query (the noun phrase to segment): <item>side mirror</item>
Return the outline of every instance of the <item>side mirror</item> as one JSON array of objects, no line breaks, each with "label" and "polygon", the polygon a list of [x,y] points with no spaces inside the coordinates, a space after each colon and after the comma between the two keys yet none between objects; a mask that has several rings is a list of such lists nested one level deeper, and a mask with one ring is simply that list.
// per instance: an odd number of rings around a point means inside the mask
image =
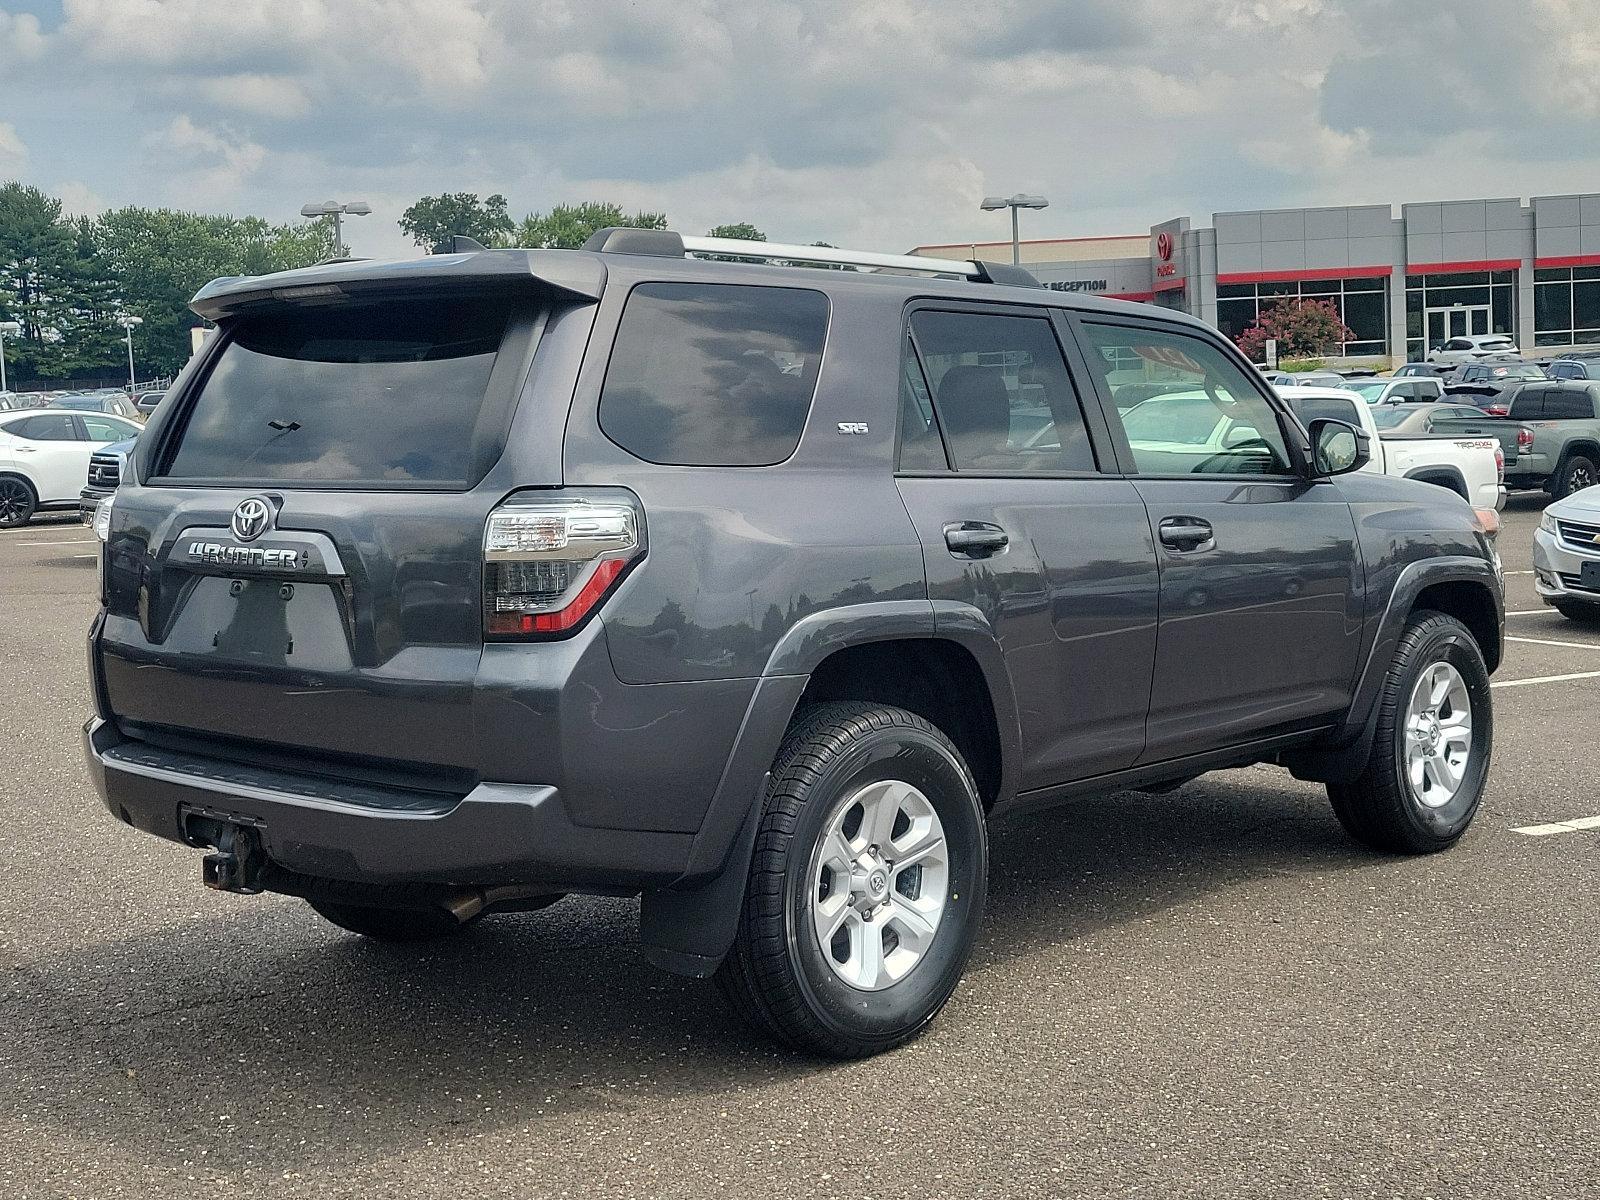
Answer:
[{"label": "side mirror", "polygon": [[1318,418],[1311,422],[1309,430],[1313,453],[1313,468],[1318,477],[1330,477],[1358,470],[1370,460],[1370,438],[1365,431],[1349,423],[1329,418]]}]

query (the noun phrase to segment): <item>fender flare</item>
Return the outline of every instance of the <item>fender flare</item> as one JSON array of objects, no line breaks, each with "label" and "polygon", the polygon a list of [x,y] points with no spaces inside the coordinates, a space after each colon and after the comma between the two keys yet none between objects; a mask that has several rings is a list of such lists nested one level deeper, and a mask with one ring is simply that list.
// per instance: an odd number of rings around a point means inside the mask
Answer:
[{"label": "fender flare", "polygon": [[987,681],[1000,730],[1003,797],[1015,788],[1021,741],[1015,700],[1001,650],[987,619],[974,605],[920,599],[870,602],[822,610],[797,621],[775,644],[757,685],[681,877],[669,888],[645,893],[641,903],[640,932],[643,952],[650,963],[675,973],[702,978],[713,974],[734,942],[770,768],[813,671],[832,653],[850,646],[899,639],[944,639],[972,652]]},{"label": "fender flare", "polygon": [[[1434,464],[1415,468],[1406,472],[1405,478],[1447,487],[1471,503],[1471,492],[1464,475],[1459,468],[1446,464]],[[1451,483],[1442,482],[1447,478]]]},{"label": "fender flare", "polygon": [[1436,584],[1456,582],[1480,583],[1495,602],[1498,635],[1504,639],[1504,609],[1501,585],[1488,561],[1463,555],[1449,555],[1409,563],[1399,571],[1358,674],[1347,717],[1324,746],[1287,752],[1279,759],[1298,778],[1327,782],[1345,782],[1363,771],[1370,755],[1378,711],[1378,697],[1407,621],[1422,591]]}]

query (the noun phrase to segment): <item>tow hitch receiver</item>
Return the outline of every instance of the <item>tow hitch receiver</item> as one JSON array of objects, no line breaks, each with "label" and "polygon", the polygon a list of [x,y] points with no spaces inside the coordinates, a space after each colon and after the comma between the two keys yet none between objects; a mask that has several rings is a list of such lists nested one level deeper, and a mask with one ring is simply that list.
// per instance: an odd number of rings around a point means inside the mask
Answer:
[{"label": "tow hitch receiver", "polygon": [[263,877],[268,860],[261,842],[260,831],[255,827],[197,812],[189,812],[184,819],[184,832],[191,845],[215,848],[202,859],[202,881],[208,888],[242,894],[256,894],[263,891]]}]

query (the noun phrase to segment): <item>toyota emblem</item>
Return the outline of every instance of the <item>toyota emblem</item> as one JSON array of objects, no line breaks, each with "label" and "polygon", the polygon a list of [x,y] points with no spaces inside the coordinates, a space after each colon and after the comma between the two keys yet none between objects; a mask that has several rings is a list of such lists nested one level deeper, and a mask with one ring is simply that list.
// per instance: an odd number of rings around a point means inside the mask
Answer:
[{"label": "toyota emblem", "polygon": [[1173,255],[1174,247],[1172,235],[1168,232],[1162,232],[1157,236],[1156,245],[1158,256],[1164,261],[1170,261]]},{"label": "toyota emblem", "polygon": [[234,511],[230,524],[233,534],[241,541],[253,541],[269,528],[272,518],[272,508],[266,500],[255,496],[240,503]]}]

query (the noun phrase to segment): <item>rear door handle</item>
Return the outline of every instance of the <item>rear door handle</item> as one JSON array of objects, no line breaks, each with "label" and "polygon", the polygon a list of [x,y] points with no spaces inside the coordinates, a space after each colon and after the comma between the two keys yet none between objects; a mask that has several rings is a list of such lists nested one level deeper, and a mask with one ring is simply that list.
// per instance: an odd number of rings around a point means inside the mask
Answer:
[{"label": "rear door handle", "polygon": [[957,524],[949,524],[944,527],[944,536],[946,544],[951,553],[957,556],[978,559],[989,557],[1005,549],[1009,541],[1007,533],[997,525],[981,522],[970,521]]},{"label": "rear door handle", "polygon": [[1214,532],[1210,523],[1198,518],[1181,516],[1165,518],[1159,523],[1159,536],[1163,545],[1175,550],[1186,552],[1209,549],[1214,545]]}]

